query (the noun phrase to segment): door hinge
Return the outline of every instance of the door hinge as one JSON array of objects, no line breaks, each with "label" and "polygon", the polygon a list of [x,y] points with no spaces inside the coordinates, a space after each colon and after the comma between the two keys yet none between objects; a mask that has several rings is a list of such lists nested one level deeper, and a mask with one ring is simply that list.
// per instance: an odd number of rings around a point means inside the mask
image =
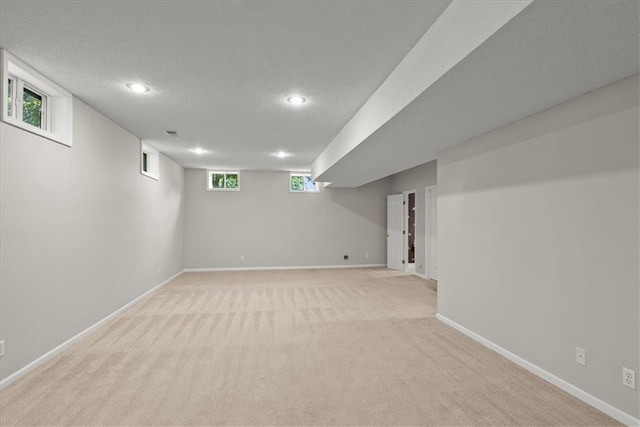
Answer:
[{"label": "door hinge", "polygon": [[402,264],[405,264],[405,260],[402,260]]},{"label": "door hinge", "polygon": [[403,229],[402,234],[405,235],[406,233],[405,229],[404,231]]},{"label": "door hinge", "polygon": [[403,201],[403,205],[406,205],[406,201]]}]

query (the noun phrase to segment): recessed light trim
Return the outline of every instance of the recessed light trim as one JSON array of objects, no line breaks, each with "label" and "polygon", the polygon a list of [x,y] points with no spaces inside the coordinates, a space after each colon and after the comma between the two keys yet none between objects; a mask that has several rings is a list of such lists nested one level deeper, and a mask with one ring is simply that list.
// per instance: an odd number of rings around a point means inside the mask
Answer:
[{"label": "recessed light trim", "polygon": [[283,151],[279,151],[274,153],[273,154],[273,155],[279,158],[285,158],[290,156],[291,154],[287,152]]},{"label": "recessed light trim", "polygon": [[175,130],[165,130],[164,133],[171,137],[179,137],[179,135],[177,131]]},{"label": "recessed light trim", "polygon": [[203,154],[207,152],[208,151],[202,148],[196,147],[198,148],[193,148],[191,151],[196,154]]},{"label": "recessed light trim", "polygon": [[296,106],[300,106],[307,102],[307,99],[299,95],[292,95],[288,97],[287,98],[287,102],[292,105]]},{"label": "recessed light trim", "polygon": [[126,87],[133,92],[138,94],[142,94],[146,93],[150,91],[149,87],[141,83],[137,82],[126,83]]}]

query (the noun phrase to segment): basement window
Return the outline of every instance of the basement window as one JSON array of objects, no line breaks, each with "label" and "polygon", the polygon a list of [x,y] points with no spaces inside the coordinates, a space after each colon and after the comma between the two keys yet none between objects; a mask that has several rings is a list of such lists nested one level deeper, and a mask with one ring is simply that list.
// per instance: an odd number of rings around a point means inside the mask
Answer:
[{"label": "basement window", "polygon": [[290,172],[289,188],[290,192],[315,193],[320,191],[318,183],[314,182],[310,174],[298,173]]},{"label": "basement window", "polygon": [[240,171],[219,171],[207,170],[207,191],[240,191]]},{"label": "basement window", "polygon": [[7,116],[12,119],[27,125],[43,130],[47,130],[47,103],[48,97],[41,91],[30,85],[20,78],[12,77],[7,78]]},{"label": "basement window", "polygon": [[2,77],[2,97],[6,101],[2,103],[2,121],[27,131],[66,145],[72,146],[72,95],[64,89],[4,50],[0,50],[1,64],[0,73]]},{"label": "basement window", "polygon": [[13,116],[13,112],[14,96],[13,94],[15,85],[15,80],[10,78],[8,80],[8,85],[7,106],[7,112],[8,116]]},{"label": "basement window", "polygon": [[146,142],[141,141],[140,160],[140,170],[141,174],[153,179],[159,180],[159,151]]},{"label": "basement window", "polygon": [[47,96],[30,87],[23,83],[20,89],[20,81],[18,81],[17,87],[19,88],[17,92],[18,96],[22,92],[22,100],[19,102],[22,104],[22,108],[17,108],[19,114],[23,114],[20,119],[25,123],[40,129],[47,130]]}]

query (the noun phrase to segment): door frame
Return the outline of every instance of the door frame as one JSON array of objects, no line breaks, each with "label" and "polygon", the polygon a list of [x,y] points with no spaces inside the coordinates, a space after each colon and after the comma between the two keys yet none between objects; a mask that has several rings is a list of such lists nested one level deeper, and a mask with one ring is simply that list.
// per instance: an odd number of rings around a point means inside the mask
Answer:
[{"label": "door frame", "polygon": [[[433,190],[437,190],[437,185],[433,185],[425,187],[425,252],[424,250],[425,257],[425,275],[428,279],[432,278],[433,267],[431,264],[431,252],[432,248],[431,241],[431,226],[432,228],[430,213],[430,205],[432,197]],[[437,198],[437,192],[436,195]]]},{"label": "door frame", "polygon": [[[414,208],[417,201],[416,190],[408,190],[402,192],[403,198],[403,257],[402,272],[408,272],[409,256],[409,249],[408,245],[409,239],[409,194],[414,194]],[[414,243],[415,241],[416,235],[415,227],[414,230]]]},{"label": "door frame", "polygon": [[[392,241],[394,239],[398,239],[394,241],[400,246],[403,244],[402,228],[404,227],[404,221],[398,221],[397,225],[401,228],[396,232],[400,235],[392,234],[393,230],[390,229],[390,223],[391,219],[390,212],[391,200],[395,199],[398,202],[405,200],[402,194],[395,194],[387,195],[387,261],[387,268],[402,271],[404,268],[402,262],[402,251],[399,249],[399,259],[397,260],[398,264],[389,263],[391,259],[390,254],[392,253],[391,248],[393,248]],[[398,213],[399,215],[403,215],[404,210],[402,204],[400,204],[399,209],[393,211]]]}]

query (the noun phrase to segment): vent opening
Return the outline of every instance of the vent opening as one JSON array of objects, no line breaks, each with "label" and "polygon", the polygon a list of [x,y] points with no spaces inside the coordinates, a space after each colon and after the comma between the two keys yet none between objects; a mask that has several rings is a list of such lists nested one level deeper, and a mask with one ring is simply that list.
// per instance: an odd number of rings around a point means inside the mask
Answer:
[{"label": "vent opening", "polygon": [[175,137],[179,137],[178,132],[174,130],[166,130],[164,131],[168,136]]}]

